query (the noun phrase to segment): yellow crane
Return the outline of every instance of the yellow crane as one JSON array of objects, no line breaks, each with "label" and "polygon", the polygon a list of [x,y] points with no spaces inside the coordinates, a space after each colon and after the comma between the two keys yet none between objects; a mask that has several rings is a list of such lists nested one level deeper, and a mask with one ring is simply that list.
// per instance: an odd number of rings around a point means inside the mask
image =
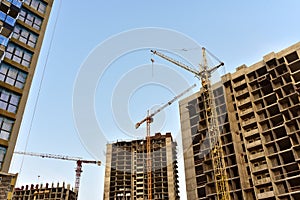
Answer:
[{"label": "yellow crane", "polygon": [[79,157],[73,157],[69,156],[52,154],[43,153],[25,152],[21,152],[17,151],[13,153],[15,154],[26,155],[38,157],[45,158],[59,159],[62,160],[75,161],[77,165],[76,168],[75,173],[76,171],[75,182],[75,189],[77,192],[79,191],[81,174],[82,172],[82,165],[83,163],[90,164],[96,164],[99,166],[101,165],[101,161],[89,160],[85,160]]},{"label": "yellow crane", "polygon": [[149,110],[147,111],[147,115],[144,119],[137,123],[136,123],[135,127],[136,129],[140,127],[140,125],[146,122],[147,133],[146,137],[146,141],[147,161],[146,165],[147,167],[147,182],[148,196],[148,200],[152,200],[152,168],[151,153],[151,149],[150,130],[150,125],[153,121],[153,116],[155,115],[174,102],[188,92],[197,85],[195,84],[193,85],[178,95],[173,98],[173,99],[162,106],[150,114]]},{"label": "yellow crane", "polygon": [[199,71],[196,70],[183,63],[176,60],[164,54],[154,50],[151,50],[152,53],[192,73],[201,80],[203,90],[204,98],[204,106],[206,113],[206,121],[208,129],[208,135],[210,143],[212,161],[213,165],[214,177],[216,187],[217,199],[220,200],[230,200],[229,188],[228,181],[222,147],[220,136],[220,131],[218,125],[216,108],[213,96],[213,91],[212,91],[210,78],[212,73],[220,67],[225,64],[219,60],[211,54],[210,55],[216,59],[220,63],[210,69],[207,64],[206,53],[207,51],[203,46],[202,51],[203,63],[199,65]]}]

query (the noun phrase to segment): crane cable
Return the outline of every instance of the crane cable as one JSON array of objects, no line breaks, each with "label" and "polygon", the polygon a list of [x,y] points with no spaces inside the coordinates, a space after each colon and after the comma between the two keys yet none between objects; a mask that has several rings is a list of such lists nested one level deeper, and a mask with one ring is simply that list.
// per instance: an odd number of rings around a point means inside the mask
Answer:
[{"label": "crane cable", "polygon": [[[27,150],[32,127],[36,112],[39,99],[43,81],[44,79],[45,73],[47,66],[49,57],[53,42],[57,25],[58,20],[60,15],[62,4],[62,0],[59,2],[58,13],[55,20],[52,34],[51,36],[49,45],[48,50],[46,56],[45,63],[43,67],[42,76],[39,84],[38,87],[37,97],[35,102],[34,103],[34,107],[32,116],[30,120],[29,128],[28,133],[26,140],[24,151],[25,153]],[[20,168],[19,173],[21,173],[23,166],[25,156],[23,155]]]}]

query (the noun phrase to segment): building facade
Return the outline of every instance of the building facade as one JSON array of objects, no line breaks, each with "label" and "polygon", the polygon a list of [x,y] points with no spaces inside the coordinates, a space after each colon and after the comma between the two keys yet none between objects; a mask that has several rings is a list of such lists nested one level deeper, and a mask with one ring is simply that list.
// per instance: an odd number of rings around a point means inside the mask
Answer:
[{"label": "building facade", "polygon": [[40,51],[53,2],[53,0],[1,0],[0,3],[0,171],[8,172],[15,146],[25,107]]},{"label": "building facade", "polygon": [[14,189],[16,182],[18,174],[12,174],[8,173],[0,172],[0,199],[7,200],[12,200]]},{"label": "building facade", "polygon": [[50,200],[48,199],[57,200],[77,200],[77,192],[71,189],[69,183],[65,188],[65,184],[59,185],[59,182],[56,186],[52,183],[51,188],[47,183],[44,187],[41,183],[41,185],[22,186],[21,188],[15,188],[15,189],[12,200]]},{"label": "building facade", "polygon": [[[104,200],[143,200],[148,198],[147,195],[148,191],[147,188],[147,151],[146,140],[136,140],[128,142],[124,141],[107,145],[105,177],[104,194]],[[167,133],[164,136],[158,133],[151,137],[151,147],[152,169],[152,198],[158,200],[164,199],[175,200],[179,199],[178,172],[177,168],[176,143],[172,139],[171,133]]]},{"label": "building facade", "polygon": [[[244,65],[237,68],[236,72],[224,75],[221,82],[215,86],[214,97],[219,120],[220,133],[231,199],[244,199],[293,200],[300,199],[300,117],[300,42],[277,53],[271,53],[267,55],[260,61],[248,67]],[[186,183],[188,199],[215,199],[216,193],[213,188],[214,182],[209,150],[205,151],[205,136],[207,127],[202,123],[204,116],[201,112],[203,108],[201,95],[201,91],[179,102],[180,110],[185,165]],[[221,102],[219,93],[224,97]]]}]

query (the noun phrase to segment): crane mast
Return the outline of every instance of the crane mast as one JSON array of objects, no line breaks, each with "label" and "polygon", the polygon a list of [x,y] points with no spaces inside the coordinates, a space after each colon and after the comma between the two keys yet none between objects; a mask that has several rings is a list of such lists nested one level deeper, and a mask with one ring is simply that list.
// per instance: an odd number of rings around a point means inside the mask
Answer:
[{"label": "crane mast", "polygon": [[225,65],[222,61],[217,65],[209,69],[207,64],[206,53],[206,49],[202,48],[203,65],[199,65],[200,70],[198,71],[180,62],[161,53],[154,50],[151,50],[152,53],[157,55],[162,58],[192,73],[198,77],[201,81],[202,86],[203,90],[204,102],[204,106],[207,126],[208,130],[208,134],[210,145],[212,161],[213,165],[214,177],[216,187],[217,199],[220,200],[230,200],[228,180],[226,170],[225,162],[224,160],[219,128],[218,125],[217,115],[215,103],[210,78],[212,73],[221,66]]},{"label": "crane mast", "polygon": [[82,163],[92,164],[96,164],[99,166],[101,165],[101,161],[89,160],[83,160],[82,158],[78,157],[73,157],[69,156],[52,154],[42,153],[26,152],[22,152],[16,151],[15,154],[26,155],[38,157],[47,158],[57,159],[61,160],[76,161],[76,165],[77,164],[75,172],[76,172],[75,181],[75,189],[77,192],[79,191],[81,174],[82,172]]},{"label": "crane mast", "polygon": [[155,115],[174,102],[181,97],[186,93],[196,86],[196,84],[193,85],[178,95],[176,96],[171,100],[156,110],[151,114],[150,113],[148,109],[147,113],[147,116],[142,120],[135,125],[136,129],[140,127],[140,125],[146,122],[146,135],[146,147],[147,155],[146,153],[147,158],[146,162],[147,168],[147,187],[148,191],[147,196],[148,194],[148,200],[152,200],[152,166],[151,149],[150,126],[153,121],[153,116]]}]

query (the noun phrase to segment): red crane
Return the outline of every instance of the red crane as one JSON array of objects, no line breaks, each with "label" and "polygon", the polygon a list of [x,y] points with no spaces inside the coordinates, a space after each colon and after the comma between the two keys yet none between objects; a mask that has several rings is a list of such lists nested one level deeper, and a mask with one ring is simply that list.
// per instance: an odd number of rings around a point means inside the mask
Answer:
[{"label": "red crane", "polygon": [[82,158],[78,157],[73,157],[69,156],[52,154],[42,153],[24,152],[17,152],[13,152],[16,154],[33,156],[45,158],[49,158],[56,159],[72,161],[76,161],[77,166],[75,172],[76,172],[75,181],[75,189],[78,193],[79,190],[81,173],[82,173],[82,165],[83,163],[90,164],[96,164],[99,166],[101,165],[101,161],[89,160],[83,160]]}]

